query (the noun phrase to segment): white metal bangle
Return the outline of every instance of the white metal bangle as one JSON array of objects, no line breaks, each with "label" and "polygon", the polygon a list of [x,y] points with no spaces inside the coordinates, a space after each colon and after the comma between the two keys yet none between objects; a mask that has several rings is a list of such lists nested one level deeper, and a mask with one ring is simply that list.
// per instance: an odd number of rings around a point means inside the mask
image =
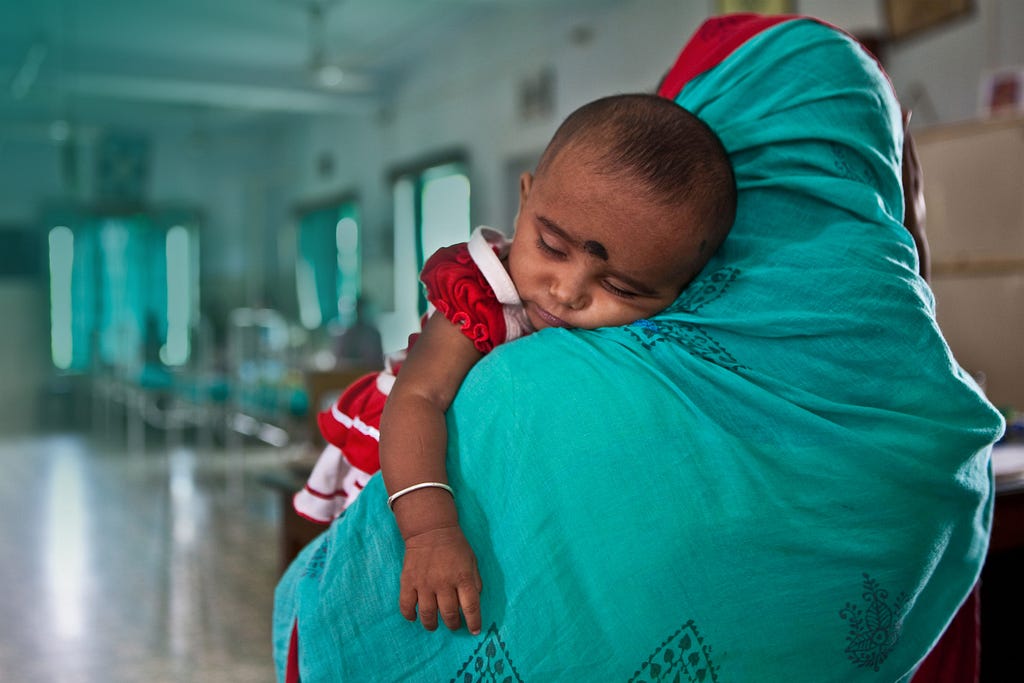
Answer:
[{"label": "white metal bangle", "polygon": [[452,489],[449,485],[439,482],[424,482],[409,486],[396,492],[388,497],[387,502],[388,507],[393,511],[394,502],[399,498],[414,491],[426,488],[439,488],[445,490],[454,498],[454,493]]}]

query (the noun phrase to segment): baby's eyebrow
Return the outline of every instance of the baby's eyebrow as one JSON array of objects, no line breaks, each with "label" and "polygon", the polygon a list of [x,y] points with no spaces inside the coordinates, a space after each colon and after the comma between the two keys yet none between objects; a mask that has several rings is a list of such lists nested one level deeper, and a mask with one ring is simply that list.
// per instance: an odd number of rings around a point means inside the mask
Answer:
[{"label": "baby's eyebrow", "polygon": [[569,234],[566,230],[550,219],[544,216],[538,216],[538,220],[549,230],[565,241],[582,248],[588,253],[602,260],[606,261],[610,258],[606,247],[600,242],[593,240],[587,240],[581,244],[580,240]]},{"label": "baby's eyebrow", "polygon": [[551,219],[545,216],[538,214],[536,219],[540,222],[549,230],[562,239],[573,244],[578,244],[578,240],[577,240],[555,222]]},{"label": "baby's eyebrow", "polygon": [[584,250],[602,260],[607,261],[609,257],[607,250],[601,243],[593,240],[588,240],[583,245]]}]

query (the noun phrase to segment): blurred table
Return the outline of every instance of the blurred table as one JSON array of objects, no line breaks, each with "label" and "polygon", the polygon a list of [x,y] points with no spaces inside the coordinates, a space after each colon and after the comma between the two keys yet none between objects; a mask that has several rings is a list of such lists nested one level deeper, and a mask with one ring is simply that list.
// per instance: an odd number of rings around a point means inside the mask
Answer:
[{"label": "blurred table", "polygon": [[308,457],[272,471],[262,477],[262,483],[270,487],[278,494],[281,514],[280,543],[282,573],[298,553],[313,539],[328,528],[299,516],[294,510],[292,504],[292,496],[304,486],[318,455],[324,444],[317,423],[317,415],[321,411],[328,408],[347,386],[370,371],[363,368],[338,368],[329,370],[308,370],[304,372],[304,381],[308,399],[311,440]]},{"label": "blurred table", "polygon": [[295,557],[309,542],[328,529],[328,525],[314,523],[298,515],[292,507],[292,496],[303,487],[313,463],[299,462],[289,466],[276,469],[261,475],[260,482],[274,490],[278,497],[281,516],[279,535],[279,552],[281,572],[283,573]]}]

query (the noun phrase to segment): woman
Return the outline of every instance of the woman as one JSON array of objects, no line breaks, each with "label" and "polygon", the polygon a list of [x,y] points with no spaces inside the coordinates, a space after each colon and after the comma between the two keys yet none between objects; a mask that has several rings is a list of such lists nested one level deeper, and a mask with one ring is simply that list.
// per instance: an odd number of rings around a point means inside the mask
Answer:
[{"label": "woman", "polygon": [[711,19],[696,33],[660,89],[713,127],[730,153],[740,193],[736,224],[723,247],[675,304],[659,316],[624,327],[589,331],[547,330],[493,352],[471,371],[450,410],[448,470],[466,537],[478,552],[484,632],[427,632],[395,615],[402,540],[387,516],[381,479],[374,478],[346,516],[302,553],[278,586],[275,639],[282,679],[291,624],[297,618],[302,636],[297,672],[303,680],[619,680],[894,681],[908,678],[974,584],[985,554],[992,499],[989,450],[1003,428],[1001,418],[953,359],[941,337],[910,233],[903,228],[902,119],[890,84],[871,56],[844,34],[811,19],[738,15]]}]

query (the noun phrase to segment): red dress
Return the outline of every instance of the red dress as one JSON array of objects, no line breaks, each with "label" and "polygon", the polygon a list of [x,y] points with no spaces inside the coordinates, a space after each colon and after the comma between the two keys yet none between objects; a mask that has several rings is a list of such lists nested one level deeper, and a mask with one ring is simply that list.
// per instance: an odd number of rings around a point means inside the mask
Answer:
[{"label": "red dress", "polygon": [[[420,276],[433,310],[427,314],[439,313],[458,326],[482,353],[487,353],[499,344],[516,339],[533,331],[514,285],[503,264],[511,243],[498,231],[484,226],[475,230],[469,242],[440,249],[428,259]],[[406,350],[388,358],[385,370],[365,376],[353,383],[330,408],[318,416],[319,428],[328,445],[320,456],[304,488],[293,496],[293,505],[298,514],[315,522],[328,523],[341,514],[355,499],[371,476],[379,470],[379,427],[384,405],[406,353],[418,335],[412,335]]]}]

